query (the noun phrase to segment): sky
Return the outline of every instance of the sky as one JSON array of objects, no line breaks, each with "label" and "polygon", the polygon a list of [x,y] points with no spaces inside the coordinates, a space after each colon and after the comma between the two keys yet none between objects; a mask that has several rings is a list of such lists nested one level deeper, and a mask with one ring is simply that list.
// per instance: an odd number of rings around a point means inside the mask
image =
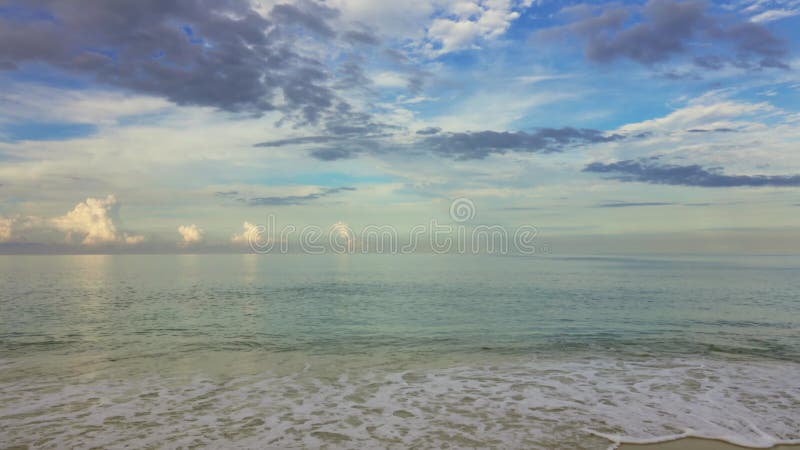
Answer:
[{"label": "sky", "polygon": [[[800,58],[800,0],[663,0],[600,2],[529,0],[448,0],[208,1],[0,0],[0,253],[249,251],[248,234],[274,217],[276,227],[364,230],[367,226],[394,226],[401,234],[432,221],[468,226],[533,227],[550,253],[644,252],[800,252]],[[451,206],[462,199],[473,209],[466,221],[453,217]]]}]

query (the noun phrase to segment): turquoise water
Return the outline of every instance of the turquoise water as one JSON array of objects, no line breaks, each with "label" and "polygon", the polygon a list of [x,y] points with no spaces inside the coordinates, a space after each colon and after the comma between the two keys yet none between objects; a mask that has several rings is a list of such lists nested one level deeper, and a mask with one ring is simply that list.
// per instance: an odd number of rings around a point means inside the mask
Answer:
[{"label": "turquoise water", "polygon": [[615,442],[634,442],[688,435],[720,438],[743,445],[758,446],[800,441],[800,257],[520,257],[432,255],[119,255],[115,256],[0,256],[0,443],[41,448],[152,446],[175,448],[197,445],[217,448],[294,447],[371,448],[397,447],[606,448]]}]

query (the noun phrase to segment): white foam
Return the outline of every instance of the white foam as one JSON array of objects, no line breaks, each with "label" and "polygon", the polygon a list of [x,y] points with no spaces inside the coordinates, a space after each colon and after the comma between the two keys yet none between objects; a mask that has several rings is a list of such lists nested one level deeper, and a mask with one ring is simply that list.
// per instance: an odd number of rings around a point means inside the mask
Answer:
[{"label": "white foam", "polygon": [[783,362],[741,362],[693,359],[628,360],[599,359],[544,360],[495,366],[364,372],[345,368],[318,370],[314,367],[288,376],[239,376],[220,379],[207,377],[74,380],[60,386],[49,379],[0,383],[0,441],[7,445],[32,444],[38,448],[152,446],[171,448],[197,444],[215,448],[293,447],[374,448],[438,447],[565,448],[607,448],[610,443],[650,443],[690,436],[719,439],[743,446],[764,448],[783,443],[800,443],[800,364]]}]

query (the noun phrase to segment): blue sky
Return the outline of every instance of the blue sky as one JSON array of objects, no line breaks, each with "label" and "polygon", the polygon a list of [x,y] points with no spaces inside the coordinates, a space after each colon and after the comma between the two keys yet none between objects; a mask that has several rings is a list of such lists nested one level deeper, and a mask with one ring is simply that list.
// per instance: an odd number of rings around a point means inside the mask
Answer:
[{"label": "blue sky", "polygon": [[797,74],[800,32],[800,2],[793,0],[570,2],[518,0],[410,0],[403,2],[348,0],[281,2],[86,2],[0,1],[0,251],[47,247],[59,251],[123,251],[241,249],[240,234],[272,213],[283,224],[318,226],[388,224],[404,230],[433,219],[447,220],[452,199],[469,198],[478,208],[474,224],[535,225],[554,250],[574,253],[601,251],[798,251],[800,212],[800,78]]}]

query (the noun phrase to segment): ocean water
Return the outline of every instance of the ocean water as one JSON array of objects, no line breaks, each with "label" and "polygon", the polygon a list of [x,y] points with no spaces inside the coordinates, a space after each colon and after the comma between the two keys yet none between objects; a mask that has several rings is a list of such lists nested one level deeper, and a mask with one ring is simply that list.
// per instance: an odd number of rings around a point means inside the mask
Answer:
[{"label": "ocean water", "polygon": [[752,447],[800,442],[800,257],[531,257],[431,255],[119,255],[115,256],[0,256],[0,446],[29,446],[33,448],[301,448],[494,448],[605,449],[622,442],[646,442],[689,436],[717,438]]}]

